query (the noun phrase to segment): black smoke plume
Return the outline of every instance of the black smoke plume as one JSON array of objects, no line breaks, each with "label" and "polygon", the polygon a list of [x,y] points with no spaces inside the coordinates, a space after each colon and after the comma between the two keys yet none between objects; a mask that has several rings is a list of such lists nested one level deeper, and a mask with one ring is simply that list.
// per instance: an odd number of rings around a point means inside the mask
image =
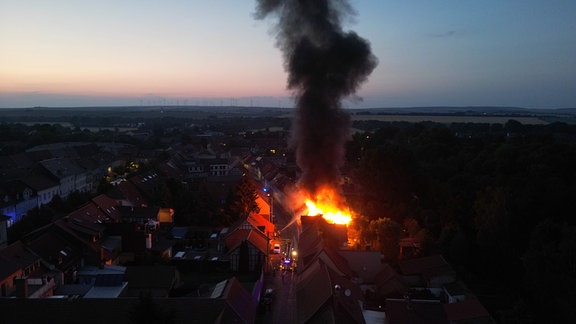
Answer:
[{"label": "black smoke plume", "polygon": [[352,95],[377,65],[377,58],[372,55],[369,43],[353,32],[342,31],[341,20],[354,12],[345,0],[257,0],[257,18],[261,19],[272,15],[277,17],[277,46],[283,51],[285,68],[288,73],[288,88],[294,91],[296,99],[296,110],[291,139],[291,143],[296,150],[297,164],[303,172],[298,185],[314,196],[320,187],[326,185],[336,188],[344,160],[345,144],[349,136],[349,115],[341,109],[341,101],[344,97]]}]

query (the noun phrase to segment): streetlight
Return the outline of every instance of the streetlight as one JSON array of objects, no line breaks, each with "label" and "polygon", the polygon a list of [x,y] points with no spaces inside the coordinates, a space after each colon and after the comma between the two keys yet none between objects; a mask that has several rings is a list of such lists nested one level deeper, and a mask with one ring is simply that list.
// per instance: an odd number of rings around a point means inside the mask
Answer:
[{"label": "streetlight", "polygon": [[272,223],[274,223],[273,212],[273,197],[270,189],[265,186],[263,189],[269,199],[270,212],[269,217],[269,221]]}]

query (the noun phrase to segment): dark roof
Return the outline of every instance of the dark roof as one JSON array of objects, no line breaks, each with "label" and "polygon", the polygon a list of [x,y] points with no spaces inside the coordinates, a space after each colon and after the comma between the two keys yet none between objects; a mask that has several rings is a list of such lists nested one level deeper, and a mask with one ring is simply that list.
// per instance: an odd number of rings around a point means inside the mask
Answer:
[{"label": "dark roof", "polygon": [[155,171],[150,171],[143,174],[137,175],[132,176],[127,179],[126,183],[132,183],[145,198],[151,199],[153,198],[158,185],[164,179]]},{"label": "dark roof", "polygon": [[422,300],[386,299],[385,313],[389,323],[400,324],[449,324],[444,311],[443,304],[438,301]]},{"label": "dark roof", "polygon": [[402,277],[398,275],[394,269],[390,265],[386,264],[378,274],[376,275],[374,280],[380,294],[384,296],[403,294],[409,289]]},{"label": "dark roof", "polygon": [[174,284],[176,277],[176,268],[171,266],[157,265],[153,265],[151,266],[131,266],[127,267],[125,277],[128,282],[130,288],[158,288],[171,289]]},{"label": "dark roof", "polygon": [[331,270],[335,272],[339,275],[349,277],[347,278],[352,278],[354,275],[353,271],[348,264],[347,260],[340,256],[336,251],[329,247],[325,246],[317,255],[316,257],[324,262]]},{"label": "dark roof", "polygon": [[206,183],[206,188],[212,198],[217,201],[221,201],[225,200],[228,196],[231,190],[233,190],[239,182],[241,177],[236,176],[232,175],[226,176],[218,176],[208,177]]},{"label": "dark roof", "polygon": [[118,210],[123,220],[129,219],[133,219],[133,218],[141,220],[157,219],[158,215],[159,209],[158,207],[145,207],[133,206],[135,207],[127,206],[118,206]]},{"label": "dark roof", "polygon": [[[255,319],[257,303],[251,295],[234,276],[228,280],[226,288],[222,297],[225,299],[227,305],[232,310],[234,314],[226,314],[222,317],[223,323],[229,323],[233,322],[233,318],[237,317],[241,319],[243,323],[253,323]],[[230,316],[235,315],[237,316]]]},{"label": "dark roof", "polygon": [[442,255],[433,255],[429,256],[411,259],[402,260],[398,263],[401,273],[405,275],[416,275],[431,271],[438,268],[444,268],[449,265]]},{"label": "dark roof", "polygon": [[1,250],[0,251],[0,281],[21,269],[28,267],[34,263],[40,260],[40,258],[29,251],[25,247],[21,241],[16,242],[11,244],[7,247]]},{"label": "dark roof", "polygon": [[51,188],[57,187],[59,186],[58,182],[55,181],[49,178],[39,174],[37,175],[30,175],[23,178],[20,180],[23,182],[33,189],[37,192],[45,190]]},{"label": "dark roof", "polygon": [[0,156],[0,170],[8,170],[17,168],[17,165],[15,161],[9,156]]},{"label": "dark roof", "polygon": [[[99,237],[103,234],[105,229],[104,225],[88,221],[79,217],[69,216],[64,218],[56,220],[54,224],[65,232],[71,234],[75,238],[80,240],[83,244],[91,245],[92,237],[95,236]],[[87,235],[91,237],[88,238],[84,237]]]},{"label": "dark roof", "polygon": [[64,270],[78,262],[82,256],[82,252],[78,247],[58,234],[53,226],[48,226],[44,232],[26,242],[25,243],[29,250],[39,256],[45,261],[56,266],[59,270]]},{"label": "dark roof", "polygon": [[298,323],[304,323],[314,316],[314,315],[328,300],[332,295],[332,289],[330,279],[326,270],[319,261],[317,261],[304,272],[299,272],[298,282],[296,288],[297,314]]},{"label": "dark roof", "polygon": [[144,195],[140,193],[138,189],[133,183],[129,181],[124,181],[126,182],[121,182],[118,186],[114,187],[117,188],[125,199],[129,201],[133,206],[139,206],[148,205],[148,200],[144,196]]},{"label": "dark roof", "polygon": [[297,314],[297,319],[299,323],[305,323],[310,321],[314,318],[322,317],[321,312],[332,312],[334,318],[339,318],[338,322],[364,323],[364,319],[358,302],[363,299],[361,290],[357,286],[347,279],[333,271],[320,260],[316,260],[313,264],[308,267],[305,271],[300,272],[296,288]]},{"label": "dark roof", "polygon": [[306,266],[314,261],[314,257],[320,252],[323,246],[323,242],[321,237],[321,233],[316,225],[304,227],[302,232],[299,237],[298,245],[299,251],[299,257],[301,266]]},{"label": "dark roof", "polygon": [[177,178],[183,176],[184,172],[177,164],[178,163],[170,162],[165,162],[167,163],[162,163],[157,167],[159,172],[166,177]]},{"label": "dark roof", "polygon": [[337,274],[329,268],[328,270],[332,286],[334,289],[333,297],[334,307],[334,312],[339,323],[366,323],[360,305],[360,301],[364,302],[364,298],[362,290],[355,284],[346,278]]},{"label": "dark roof", "polygon": [[472,298],[456,303],[444,304],[444,308],[449,321],[463,321],[484,318],[490,318],[490,315],[478,299]]},{"label": "dark roof", "polygon": [[347,260],[348,264],[358,277],[362,278],[364,283],[370,283],[374,282],[376,275],[384,269],[383,257],[382,253],[378,251],[368,251],[346,250],[338,250],[338,254]]},{"label": "dark roof", "polygon": [[350,267],[346,259],[336,252],[336,250],[325,244],[320,232],[316,223],[315,222],[308,225],[300,235],[299,243],[300,269],[304,269],[315,262],[315,260],[320,259],[334,271],[338,272],[341,275],[345,275],[353,278],[354,272]]},{"label": "dark roof", "polygon": [[17,167],[22,168],[31,168],[34,164],[35,163],[27,154],[23,153],[20,153],[12,155],[10,157]]},{"label": "dark roof", "polygon": [[39,163],[53,176],[58,179],[62,179],[71,176],[84,173],[86,171],[81,167],[79,166],[71,160],[67,158],[52,158],[54,159],[44,160]]}]

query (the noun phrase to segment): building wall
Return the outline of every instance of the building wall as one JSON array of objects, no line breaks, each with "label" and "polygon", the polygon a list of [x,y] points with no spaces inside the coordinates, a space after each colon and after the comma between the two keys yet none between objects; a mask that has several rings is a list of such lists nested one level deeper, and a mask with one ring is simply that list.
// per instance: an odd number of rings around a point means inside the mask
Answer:
[{"label": "building wall", "polygon": [[75,185],[74,176],[71,176],[60,179],[60,183],[59,194],[61,198],[65,199],[69,194],[75,190]]},{"label": "building wall", "polygon": [[[264,261],[265,256],[259,250],[249,243],[248,246],[248,255],[249,259],[248,266],[249,271],[256,271],[262,269],[257,269],[259,259],[265,265],[265,259]],[[230,260],[230,264],[232,271],[239,271],[240,259],[240,247],[239,247],[229,253]]]},{"label": "building wall", "polygon": [[59,187],[56,186],[42,190],[38,192],[37,201],[37,207],[41,207],[43,205],[49,204],[56,195],[58,195],[59,191]]},{"label": "building wall", "polygon": [[1,278],[0,285],[0,296],[3,297],[9,296],[13,294],[16,291],[15,282],[16,277],[23,276],[24,274],[24,269],[20,269],[5,278]]}]

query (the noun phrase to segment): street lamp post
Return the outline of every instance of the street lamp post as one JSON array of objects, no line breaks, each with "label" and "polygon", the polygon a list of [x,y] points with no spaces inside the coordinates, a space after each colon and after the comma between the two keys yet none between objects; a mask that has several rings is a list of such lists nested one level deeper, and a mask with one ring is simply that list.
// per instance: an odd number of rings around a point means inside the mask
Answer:
[{"label": "street lamp post", "polygon": [[274,220],[273,213],[273,201],[274,199],[270,189],[268,187],[264,187],[263,191],[267,193],[266,194],[269,199],[270,212],[269,216],[269,220],[271,223],[275,223],[272,221]]}]

